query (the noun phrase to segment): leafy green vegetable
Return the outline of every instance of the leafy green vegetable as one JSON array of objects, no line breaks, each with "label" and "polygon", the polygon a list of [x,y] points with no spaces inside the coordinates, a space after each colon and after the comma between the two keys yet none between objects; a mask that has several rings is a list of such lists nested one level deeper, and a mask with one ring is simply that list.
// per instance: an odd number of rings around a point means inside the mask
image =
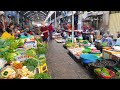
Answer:
[{"label": "leafy green vegetable", "polygon": [[44,47],[47,48],[48,48],[48,44],[44,44]]},{"label": "leafy green vegetable", "polygon": [[35,70],[35,67],[33,66],[27,66],[28,70],[33,71]]},{"label": "leafy green vegetable", "polygon": [[120,76],[120,72],[116,72],[116,75],[119,76]]},{"label": "leafy green vegetable", "polygon": [[42,39],[36,39],[37,42],[42,42]]},{"label": "leafy green vegetable", "polygon": [[42,44],[38,44],[38,47],[44,47],[44,45]]},{"label": "leafy green vegetable", "polygon": [[20,38],[15,41],[18,43],[18,46],[23,46],[25,41],[23,41],[25,40]]},{"label": "leafy green vegetable", "polygon": [[74,44],[70,42],[66,42],[65,45],[67,47],[72,47]]},{"label": "leafy green vegetable", "polygon": [[110,76],[110,74],[108,70],[104,67],[100,68],[98,68],[93,71],[95,72],[102,75],[106,76]]},{"label": "leafy green vegetable", "polygon": [[107,45],[107,44],[108,43],[104,42],[100,44],[104,47],[108,46]]},{"label": "leafy green vegetable", "polygon": [[46,54],[47,53],[47,49],[44,47],[38,47],[36,51],[38,55],[41,54]]},{"label": "leafy green vegetable", "polygon": [[51,79],[51,77],[46,73],[42,73],[40,74],[35,74],[34,77],[36,79]]},{"label": "leafy green vegetable", "polygon": [[39,60],[43,60],[44,59],[45,60],[47,58],[43,57],[39,57]]},{"label": "leafy green vegetable", "polygon": [[42,43],[40,43],[39,45],[38,43],[38,47],[43,47],[48,48],[48,44]]},{"label": "leafy green vegetable", "polygon": [[109,76],[110,75],[108,70],[106,68],[102,68],[102,73],[103,73],[107,76]]},{"label": "leafy green vegetable", "polygon": [[85,49],[81,52],[86,53],[90,53],[92,51],[89,49]]},{"label": "leafy green vegetable", "polygon": [[28,60],[24,61],[24,65],[28,67],[27,68],[31,71],[34,71],[35,69],[38,65],[38,61],[34,59],[30,58],[31,59],[26,59]]},{"label": "leafy green vegetable", "polygon": [[15,49],[19,46],[18,45],[17,41],[11,38],[6,40],[5,41],[3,45],[6,46],[4,47],[9,46],[10,48],[11,49]]},{"label": "leafy green vegetable", "polygon": [[95,69],[94,68],[94,72],[100,74],[101,74],[101,69],[99,68]]},{"label": "leafy green vegetable", "polygon": [[4,55],[5,60],[8,62],[10,62],[14,60],[17,55],[18,54],[14,53],[5,52]]},{"label": "leafy green vegetable", "polygon": [[85,40],[81,43],[85,44],[88,44],[88,40]]},{"label": "leafy green vegetable", "polygon": [[36,56],[36,52],[35,49],[31,48],[31,49],[26,50],[25,54],[29,56],[34,56],[32,57]]}]

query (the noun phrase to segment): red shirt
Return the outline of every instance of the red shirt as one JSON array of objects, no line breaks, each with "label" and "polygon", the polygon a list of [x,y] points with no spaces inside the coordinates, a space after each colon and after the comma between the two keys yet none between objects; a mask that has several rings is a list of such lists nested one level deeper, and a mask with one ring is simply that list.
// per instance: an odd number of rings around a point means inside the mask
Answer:
[{"label": "red shirt", "polygon": [[33,33],[31,31],[27,32],[31,35],[33,35]]},{"label": "red shirt", "polygon": [[49,31],[53,31],[53,26],[51,25],[49,25],[48,29],[49,27]]},{"label": "red shirt", "polygon": [[[41,27],[41,32],[43,32],[47,30],[49,30],[49,28],[45,26],[46,27]],[[48,38],[48,32],[43,33],[44,37],[43,35],[44,38]]]},{"label": "red shirt", "polygon": [[83,32],[86,32],[87,26],[85,24],[83,27]]}]

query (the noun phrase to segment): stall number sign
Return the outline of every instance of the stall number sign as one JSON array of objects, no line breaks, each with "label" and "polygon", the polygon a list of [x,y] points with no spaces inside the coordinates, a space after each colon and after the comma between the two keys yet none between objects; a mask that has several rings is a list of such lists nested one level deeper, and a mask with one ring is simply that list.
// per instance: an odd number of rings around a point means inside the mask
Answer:
[{"label": "stall number sign", "polygon": [[28,56],[24,54],[25,55],[21,55],[14,58],[18,61],[24,61],[29,58]]},{"label": "stall number sign", "polygon": [[25,47],[29,49],[32,48],[37,48],[37,42],[36,41],[34,42],[26,42],[24,45]]}]

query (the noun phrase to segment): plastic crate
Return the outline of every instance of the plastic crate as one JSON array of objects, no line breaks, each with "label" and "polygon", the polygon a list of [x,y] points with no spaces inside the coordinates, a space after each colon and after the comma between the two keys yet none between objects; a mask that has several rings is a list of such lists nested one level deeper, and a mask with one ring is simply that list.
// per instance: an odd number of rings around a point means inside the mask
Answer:
[{"label": "plastic crate", "polygon": [[47,64],[46,63],[38,67],[39,69],[39,73],[43,73],[48,71]]}]

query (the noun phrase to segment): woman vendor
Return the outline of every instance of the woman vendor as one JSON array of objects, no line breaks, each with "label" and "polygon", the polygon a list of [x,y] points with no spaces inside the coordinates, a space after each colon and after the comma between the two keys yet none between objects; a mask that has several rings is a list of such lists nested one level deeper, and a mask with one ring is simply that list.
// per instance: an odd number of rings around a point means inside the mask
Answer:
[{"label": "woman vendor", "polygon": [[19,32],[18,27],[15,27],[14,30],[15,34],[14,32],[15,35],[15,38],[19,37],[20,34],[20,30]]},{"label": "woman vendor", "polygon": [[115,43],[113,43],[112,35],[104,35],[102,39],[101,40],[102,43],[107,43],[107,46],[111,46]]},{"label": "woman vendor", "polygon": [[11,22],[7,28],[6,31],[7,32],[13,36],[14,36],[14,32],[13,27],[14,29],[14,24]]}]

